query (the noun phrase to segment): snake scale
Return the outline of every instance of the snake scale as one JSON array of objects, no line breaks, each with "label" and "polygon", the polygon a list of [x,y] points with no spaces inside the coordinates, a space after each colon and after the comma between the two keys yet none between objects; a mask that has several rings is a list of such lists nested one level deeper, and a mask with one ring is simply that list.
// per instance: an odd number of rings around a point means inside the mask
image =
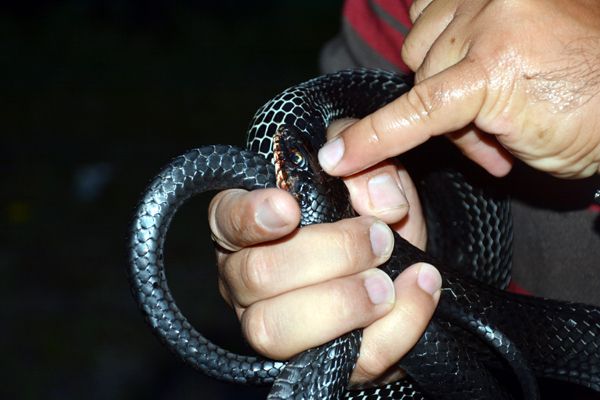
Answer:
[{"label": "snake scale", "polygon": [[[427,254],[396,235],[393,256],[381,268],[393,277],[417,261],[426,261],[438,266],[443,276],[442,296],[431,323],[418,343],[398,364],[408,374],[404,379],[381,387],[348,391],[348,379],[357,359],[361,338],[360,329],[305,352],[286,362],[233,354],[214,344],[193,328],[178,308],[168,287],[163,260],[164,244],[169,224],[179,206],[196,193],[238,187],[250,190],[274,186],[277,179],[284,175],[289,178],[302,210],[302,225],[339,220],[353,215],[343,184],[321,172],[314,158],[316,150],[324,143],[326,128],[334,119],[365,116],[406,92],[411,84],[406,78],[380,70],[361,69],[344,71],[316,78],[285,90],[259,109],[250,125],[247,150],[221,145],[203,146],[176,158],[164,168],[150,184],[136,209],[131,230],[129,278],[133,294],[147,322],[158,338],[184,362],[212,377],[231,382],[251,384],[273,384],[268,399],[304,399],[347,398],[355,400],[393,399],[482,399],[539,398],[537,378],[557,379],[582,385],[600,393],[600,309],[592,306],[512,294],[504,291],[510,276],[512,230],[508,201],[502,193],[481,182],[480,177],[451,169],[438,170],[452,152],[434,143],[407,155],[406,162],[416,182],[425,209],[428,227]],[[274,169],[274,147],[283,153],[277,159],[300,155],[295,163],[285,162]]]}]

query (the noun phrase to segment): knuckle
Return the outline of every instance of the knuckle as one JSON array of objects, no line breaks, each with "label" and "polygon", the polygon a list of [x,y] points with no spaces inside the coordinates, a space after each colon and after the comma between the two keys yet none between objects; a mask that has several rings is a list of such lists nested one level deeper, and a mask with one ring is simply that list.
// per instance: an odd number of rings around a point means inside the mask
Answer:
[{"label": "knuckle", "polygon": [[420,16],[423,11],[424,7],[423,6],[423,1],[415,0],[411,5],[409,9],[409,16],[412,22],[414,23],[419,16]]},{"label": "knuckle", "polygon": [[234,240],[238,238],[244,238],[248,233],[250,224],[246,222],[245,214],[241,209],[234,208],[231,213],[229,213],[227,217],[228,219],[228,233],[230,237]]},{"label": "knuckle", "polygon": [[417,46],[416,46],[413,38],[409,35],[406,39],[401,49],[401,57],[405,64],[413,71],[417,70],[418,66],[417,55],[416,57]]},{"label": "knuckle", "polygon": [[262,304],[255,304],[244,311],[242,315],[242,331],[249,344],[259,353],[266,356],[274,356],[277,343],[277,325],[267,316],[266,309]]},{"label": "knuckle", "polygon": [[383,123],[381,118],[377,118],[377,114],[373,114],[366,117],[366,121],[369,125],[370,132],[369,143],[380,144],[381,140],[380,132],[385,132],[385,124]]},{"label": "knuckle", "polygon": [[229,289],[226,284],[222,279],[218,279],[218,285],[219,293],[226,303],[231,306],[232,304],[230,293]]},{"label": "knuckle", "polygon": [[397,320],[404,321],[405,325],[412,327],[417,331],[424,330],[427,323],[429,321],[435,310],[435,305],[431,302],[420,301],[416,298],[414,298],[409,301],[405,301],[401,303],[396,312],[397,314]]},{"label": "knuckle", "polygon": [[218,222],[222,220],[221,216],[226,213],[221,213],[222,205],[221,207],[223,197],[225,192],[220,192],[212,199],[209,205],[208,213],[209,217],[209,226],[215,241],[219,242],[222,235],[220,231],[220,225]]},{"label": "knuckle", "polygon": [[414,23],[420,14],[420,10],[416,5],[416,1],[415,3],[414,1],[409,10],[409,16],[410,20]]},{"label": "knuckle", "polygon": [[218,263],[218,277],[220,282],[222,281],[224,285],[230,285],[233,281],[233,274],[235,270],[234,261],[234,257],[226,257],[221,259]]},{"label": "knuckle", "polygon": [[498,15],[503,14],[509,14],[516,15],[520,13],[529,9],[529,5],[527,1],[519,0],[496,0],[488,3],[487,7],[483,10],[498,19]]},{"label": "knuckle", "polygon": [[244,288],[253,293],[259,292],[269,285],[272,279],[272,271],[270,259],[265,254],[264,248],[249,248],[244,251],[243,259],[240,270],[240,276],[241,282]]},{"label": "knuckle", "polygon": [[[369,342],[370,343],[363,342],[364,345],[361,347],[360,356],[357,362],[356,375],[357,379],[361,381],[372,381],[386,376],[390,377],[390,372],[395,372],[393,367],[397,366],[398,361],[410,350],[410,347],[402,349],[394,348],[391,343],[384,339],[383,341]],[[400,371],[395,371],[397,373]]]},{"label": "knuckle", "polygon": [[329,304],[335,305],[335,317],[339,322],[355,320],[357,316],[363,316],[364,314],[357,305],[357,291],[352,291],[349,285],[344,284],[342,280],[338,280],[335,284],[333,284],[330,291],[328,292],[329,296]]},{"label": "knuckle", "polygon": [[236,243],[241,241],[247,233],[249,224],[245,222],[246,218],[246,214],[243,207],[236,206],[234,196],[239,196],[239,192],[232,190],[227,190],[216,195],[209,205],[209,224],[213,238],[217,244],[227,250],[237,251],[241,246]]},{"label": "knuckle", "polygon": [[[416,115],[422,120],[429,120],[434,112],[439,106],[439,101],[436,100],[436,90],[425,86],[417,84],[407,93],[406,100],[409,106],[414,113]],[[402,112],[402,110],[398,110],[398,112]]]},{"label": "knuckle", "polygon": [[431,69],[432,71],[431,65],[432,65],[431,61],[432,57],[428,56],[426,56],[421,64],[418,68],[415,73],[415,77],[414,78],[416,83],[418,83],[424,80],[430,76],[431,76]]},{"label": "knuckle", "polygon": [[353,329],[363,327],[372,321],[374,308],[367,296],[366,291],[362,283],[362,277],[356,275],[351,277],[336,279],[328,288],[328,296],[326,300],[332,307],[334,320],[339,324],[348,324],[348,327]]},{"label": "knuckle", "polygon": [[361,380],[367,381],[371,381],[375,380],[385,373],[393,363],[388,361],[386,355],[381,353],[381,357],[371,357],[367,355],[361,355],[361,356],[358,360],[355,372],[357,376],[359,376]]},{"label": "knuckle", "polygon": [[333,238],[334,244],[340,251],[339,265],[343,265],[348,267],[352,266],[356,263],[358,254],[362,254],[364,252],[356,251],[356,249],[361,247],[363,239],[359,233],[350,226],[346,224],[342,224],[341,229],[339,229],[338,234]]}]

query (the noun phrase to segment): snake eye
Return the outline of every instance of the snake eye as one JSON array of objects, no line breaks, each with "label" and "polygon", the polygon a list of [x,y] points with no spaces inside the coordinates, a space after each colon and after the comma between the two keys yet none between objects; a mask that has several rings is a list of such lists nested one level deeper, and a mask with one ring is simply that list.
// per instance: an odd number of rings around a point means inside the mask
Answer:
[{"label": "snake eye", "polygon": [[298,149],[292,149],[291,152],[290,156],[292,163],[298,167],[304,167],[305,163],[305,159],[301,153]]}]

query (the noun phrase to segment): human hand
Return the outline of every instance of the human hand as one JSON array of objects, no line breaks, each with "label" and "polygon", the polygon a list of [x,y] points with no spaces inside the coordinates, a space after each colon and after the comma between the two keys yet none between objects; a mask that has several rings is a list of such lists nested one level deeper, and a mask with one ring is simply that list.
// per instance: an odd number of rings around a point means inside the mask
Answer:
[{"label": "human hand", "polygon": [[446,134],[468,156],[494,175],[502,176],[510,171],[514,156],[536,168],[560,177],[585,177],[599,172],[600,158],[600,61],[600,3],[590,0],[415,0],[411,8],[411,15],[414,25],[404,44],[402,56],[407,65],[415,71],[415,86],[400,98],[348,128],[338,139],[330,142],[321,150],[319,157],[322,167],[332,175],[347,176],[417,146],[435,135]]},{"label": "human hand", "polygon": [[[328,224],[313,225],[298,230],[299,208],[293,197],[285,191],[273,189],[251,191],[230,190],[219,193],[211,203],[209,214],[210,226],[218,246],[219,286],[222,295],[235,310],[241,322],[243,334],[254,349],[269,358],[286,359],[304,350],[321,344],[352,330],[365,327],[359,360],[352,378],[353,383],[372,381],[387,371],[417,342],[432,315],[439,298],[441,279],[436,269],[426,264],[417,264],[407,269],[393,282],[381,271],[375,268],[389,258],[393,245],[393,234],[386,223],[392,224],[417,246],[424,247],[426,238],[423,220],[414,188],[405,171],[395,164],[385,163],[345,180],[351,194],[353,205],[363,216]],[[335,135],[348,121],[334,125],[328,132]]]}]

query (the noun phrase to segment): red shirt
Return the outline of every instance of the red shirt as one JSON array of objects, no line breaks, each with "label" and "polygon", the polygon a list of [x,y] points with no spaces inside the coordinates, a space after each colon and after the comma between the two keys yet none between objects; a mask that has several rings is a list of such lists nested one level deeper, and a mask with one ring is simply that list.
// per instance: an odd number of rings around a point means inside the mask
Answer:
[{"label": "red shirt", "polygon": [[362,41],[381,57],[402,72],[411,73],[410,69],[405,65],[401,58],[401,51],[405,37],[412,26],[408,11],[413,0],[347,0],[344,5],[343,14],[344,21]]}]

